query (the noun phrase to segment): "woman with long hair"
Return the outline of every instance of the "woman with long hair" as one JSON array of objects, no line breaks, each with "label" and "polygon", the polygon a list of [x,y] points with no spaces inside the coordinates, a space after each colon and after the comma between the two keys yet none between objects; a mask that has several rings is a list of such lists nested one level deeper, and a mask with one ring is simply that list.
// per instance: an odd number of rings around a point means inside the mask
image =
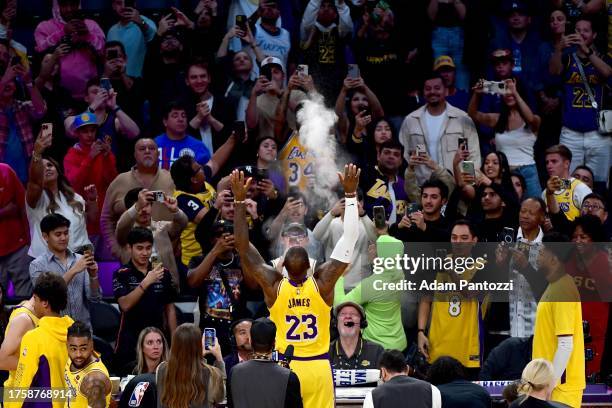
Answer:
[{"label": "woman with long hair", "polygon": [[534,147],[541,122],[540,116],[534,114],[517,89],[516,82],[512,79],[504,81],[505,89],[503,96],[503,102],[500,113],[484,113],[478,110],[482,94],[485,92],[484,85],[484,80],[480,79],[473,89],[474,93],[469,104],[468,113],[473,120],[479,124],[493,128],[495,132],[495,143],[496,149],[502,152],[507,156],[510,169],[521,173],[526,180],[527,188],[527,197],[536,197],[541,195],[542,190],[534,157]]},{"label": "woman with long hair", "polygon": [[133,374],[138,375],[148,373],[154,373],[159,365],[168,359],[168,344],[162,331],[155,327],[147,327],[140,332],[137,345],[137,359]]},{"label": "woman with long hair", "polygon": [[555,380],[553,367],[551,363],[544,359],[534,359],[525,366],[518,389],[518,392],[521,396],[510,405],[511,408],[521,407],[522,408],[542,408],[555,407],[547,402],[555,385]]},{"label": "woman with long hair", "polygon": [[44,254],[47,249],[40,230],[40,221],[48,214],[57,213],[62,215],[70,221],[69,235],[69,248],[74,251],[85,245],[91,245],[86,228],[87,221],[95,222],[98,214],[97,197],[97,192],[94,185],[84,187],[87,203],[80,195],[75,192],[64,175],[58,162],[51,158],[42,156],[45,150],[51,145],[53,135],[40,133],[36,141],[29,171],[29,180],[26,187],[26,213],[30,226],[31,244],[28,255],[34,258]]},{"label": "woman with long hair", "polygon": [[[172,337],[172,343],[168,360],[159,365],[156,374],[158,396],[158,408],[207,408],[222,401],[224,397],[224,391],[223,380],[226,376],[224,363],[220,347],[216,338],[214,346],[209,349],[205,349],[201,332],[194,324],[186,323],[178,327]],[[212,354],[216,360],[213,366],[206,364],[203,356],[207,354]]]}]

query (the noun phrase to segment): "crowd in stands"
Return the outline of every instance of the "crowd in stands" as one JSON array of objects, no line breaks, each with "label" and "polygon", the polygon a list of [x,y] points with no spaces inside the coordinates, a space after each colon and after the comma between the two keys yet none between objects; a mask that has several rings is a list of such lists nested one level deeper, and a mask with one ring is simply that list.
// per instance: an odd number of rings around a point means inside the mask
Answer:
[{"label": "crowd in stands", "polygon": [[[92,363],[89,380],[76,383],[92,407],[109,404],[110,376],[138,376],[124,390],[121,406],[137,393],[139,406],[210,407],[225,400],[232,406],[247,406],[248,383],[232,373],[253,370],[280,376],[286,387],[270,406],[301,406],[299,376],[254,364],[236,370],[248,360],[269,360],[279,327],[271,328],[262,286],[244,268],[233,233],[237,203],[229,176],[236,168],[252,179],[245,201],[249,240],[270,266],[288,279],[285,257],[289,248],[303,247],[308,254],[310,277],[330,258],[344,231],[345,191],[330,185],[321,193],[321,174],[328,173],[304,127],[321,120],[307,109],[312,102],[336,119],[319,129],[321,143],[336,150],[334,174],[350,162],[359,166],[358,231],[349,267],[334,287],[329,361],[335,370],[381,369],[382,385],[366,395],[364,407],[389,406],[413,397],[414,406],[490,407],[492,399],[475,380],[517,380],[504,396],[509,406],[546,407],[549,399],[579,408],[586,383],[612,382],[612,281],[610,239],[612,127],[605,122],[612,107],[612,0],[78,0],[0,1],[0,331],[4,334],[0,354],[0,368],[8,377],[5,387],[35,386],[37,352],[70,373]],[[379,294],[371,289],[379,282],[399,282],[405,275],[393,267],[373,274],[374,257],[394,256],[396,244],[437,243],[445,257],[471,256],[479,243],[494,244],[487,263],[515,283],[503,302],[440,294],[418,299],[408,291]],[[202,347],[202,330],[215,329],[215,342]],[[453,281],[451,274],[440,272],[437,281]],[[475,269],[461,279],[479,279]],[[553,301],[561,291],[571,300]],[[178,306],[195,303],[193,312]]]}]

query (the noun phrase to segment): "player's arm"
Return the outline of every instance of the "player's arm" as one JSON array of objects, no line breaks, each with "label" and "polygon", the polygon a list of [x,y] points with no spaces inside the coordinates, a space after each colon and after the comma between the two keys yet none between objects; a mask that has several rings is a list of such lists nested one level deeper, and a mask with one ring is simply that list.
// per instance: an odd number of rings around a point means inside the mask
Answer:
[{"label": "player's arm", "polygon": [[245,206],[246,192],[251,182],[250,178],[245,182],[244,172],[235,170],[231,173],[231,186],[235,202],[234,229],[234,234],[235,246],[240,258],[244,273],[247,280],[251,279],[257,282],[264,292],[265,301],[268,306],[273,305],[276,299],[278,285],[282,278],[282,274],[272,267],[267,264],[254,246],[249,242],[248,227],[246,219],[246,204]]},{"label": "player's arm", "polygon": [[80,387],[80,393],[85,396],[88,402],[88,406],[92,408],[106,408],[106,397],[111,391],[111,383],[109,378],[101,371],[93,371],[88,374],[85,377],[82,381]]},{"label": "player's arm", "polygon": [[432,300],[424,296],[419,302],[418,308],[417,329],[418,329],[417,336],[417,342],[419,351],[427,358],[429,358],[429,341],[427,336],[425,332],[430,315],[431,311]]},{"label": "player's arm", "polygon": [[9,371],[14,370],[17,368],[19,357],[19,350],[24,334],[34,328],[34,324],[27,314],[21,314],[13,319],[10,325],[0,348],[0,370],[5,370]]},{"label": "player's arm", "polygon": [[330,307],[333,303],[334,288],[337,281],[349,265],[359,234],[359,221],[357,197],[356,191],[359,183],[360,169],[356,166],[352,164],[345,165],[344,175],[338,174],[340,181],[344,188],[345,196],[345,209],[343,225],[343,234],[337,243],[330,257],[330,260],[319,267],[315,273],[315,277],[321,296]]}]

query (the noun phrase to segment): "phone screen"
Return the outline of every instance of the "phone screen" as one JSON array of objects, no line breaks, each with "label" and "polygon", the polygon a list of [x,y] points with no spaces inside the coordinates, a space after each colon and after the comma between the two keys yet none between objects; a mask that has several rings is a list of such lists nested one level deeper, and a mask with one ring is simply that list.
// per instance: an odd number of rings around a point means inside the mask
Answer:
[{"label": "phone screen", "polygon": [[210,349],[214,346],[215,342],[216,334],[216,329],[212,328],[205,328],[203,333],[204,339],[204,343],[206,350]]},{"label": "phone screen", "polygon": [[373,208],[373,212],[374,220],[376,228],[381,229],[385,227],[386,223],[386,219],[385,210],[383,206],[374,206]]},{"label": "phone screen", "polygon": [[110,91],[111,88],[112,90],[112,85],[109,79],[107,78],[101,78],[100,81],[100,86],[106,90],[106,91]]}]

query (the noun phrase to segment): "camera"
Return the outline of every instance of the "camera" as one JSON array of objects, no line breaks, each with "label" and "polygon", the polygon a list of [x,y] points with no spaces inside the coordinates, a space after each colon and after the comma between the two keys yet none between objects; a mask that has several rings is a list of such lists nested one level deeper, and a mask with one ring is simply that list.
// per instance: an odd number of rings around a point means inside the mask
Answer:
[{"label": "camera", "polygon": [[165,193],[162,191],[153,191],[154,199],[154,201],[162,203],[165,201]]},{"label": "camera", "polygon": [[463,137],[459,137],[458,140],[458,148],[461,150],[468,150],[468,139]]},{"label": "camera", "polygon": [[502,81],[483,81],[483,88],[485,93],[491,94],[504,95],[506,92],[506,87],[504,82]]},{"label": "camera", "polygon": [[504,227],[503,232],[500,234],[499,239],[502,243],[509,244],[515,243],[514,242],[515,236],[514,229],[509,227]]}]

